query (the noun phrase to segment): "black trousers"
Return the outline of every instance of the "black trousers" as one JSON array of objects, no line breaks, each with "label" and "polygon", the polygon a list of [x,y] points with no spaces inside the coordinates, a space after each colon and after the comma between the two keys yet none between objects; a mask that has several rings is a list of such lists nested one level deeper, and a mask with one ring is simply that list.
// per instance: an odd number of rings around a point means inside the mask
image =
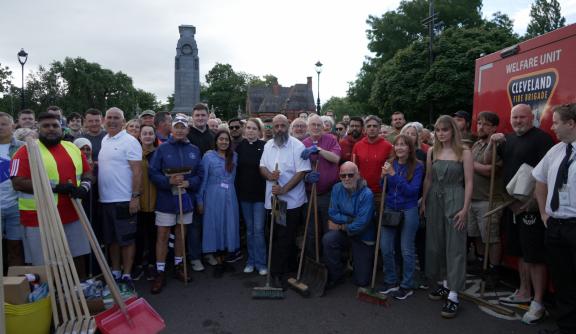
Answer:
[{"label": "black trousers", "polygon": [[[274,228],[272,252],[271,274],[276,275],[284,274],[295,271],[297,262],[297,258],[296,235],[298,226],[301,224],[302,218],[302,211],[301,207],[292,209],[288,209],[286,215],[286,227],[275,223]],[[270,214],[270,209],[266,211]]]},{"label": "black trousers", "polygon": [[571,222],[565,222],[551,218],[548,221],[548,226],[545,237],[545,243],[548,253],[549,268],[556,291],[557,312],[557,325],[562,333],[576,333],[576,218]]}]

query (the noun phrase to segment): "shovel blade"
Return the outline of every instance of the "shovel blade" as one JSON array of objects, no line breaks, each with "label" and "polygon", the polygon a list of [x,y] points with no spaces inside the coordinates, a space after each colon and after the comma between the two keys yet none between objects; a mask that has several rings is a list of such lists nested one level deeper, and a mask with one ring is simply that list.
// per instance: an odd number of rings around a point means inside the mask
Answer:
[{"label": "shovel blade", "polygon": [[328,272],[326,267],[324,264],[317,262],[311,258],[305,257],[303,265],[303,269],[302,274],[301,281],[308,286],[309,291],[311,296],[320,297],[324,295],[325,288],[328,280]]},{"label": "shovel blade", "polygon": [[125,302],[130,319],[129,321],[116,305],[110,309],[95,316],[98,329],[104,334],[154,334],[158,333],[165,328],[165,322],[157,312],[142,298],[131,298]]}]

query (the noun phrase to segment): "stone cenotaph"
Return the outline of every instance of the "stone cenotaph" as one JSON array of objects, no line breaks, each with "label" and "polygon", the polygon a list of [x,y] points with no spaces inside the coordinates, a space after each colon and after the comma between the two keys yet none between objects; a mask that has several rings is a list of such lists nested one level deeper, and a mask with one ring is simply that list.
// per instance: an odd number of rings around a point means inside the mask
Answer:
[{"label": "stone cenotaph", "polygon": [[199,60],[197,44],[194,37],[196,29],[193,25],[179,25],[179,31],[180,37],[177,43],[175,61],[175,85],[174,106],[173,113],[182,113],[191,114],[194,105],[200,102]]}]

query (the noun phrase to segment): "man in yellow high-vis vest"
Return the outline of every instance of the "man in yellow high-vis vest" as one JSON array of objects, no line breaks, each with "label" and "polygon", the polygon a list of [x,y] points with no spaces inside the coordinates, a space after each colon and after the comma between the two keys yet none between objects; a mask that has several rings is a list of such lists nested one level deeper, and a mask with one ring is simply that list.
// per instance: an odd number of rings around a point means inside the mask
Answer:
[{"label": "man in yellow high-vis vest", "polygon": [[[62,130],[60,122],[57,116],[47,113],[41,113],[38,117],[38,142],[40,153],[48,175],[53,190],[57,208],[61,218],[72,255],[75,259],[80,276],[84,276],[84,264],[81,256],[90,253],[90,247],[86,235],[81,226],[70,198],[85,198],[90,190],[92,181],[92,175],[89,164],[86,158],[74,144],[66,141],[62,141]],[[26,146],[22,146],[15,154],[11,162],[10,174],[14,189],[20,192],[18,202],[20,213],[20,221],[24,228],[24,241],[26,262],[35,265],[43,264],[43,256],[40,244],[40,235],[38,226],[37,207],[33,195],[33,190],[29,160]]]}]

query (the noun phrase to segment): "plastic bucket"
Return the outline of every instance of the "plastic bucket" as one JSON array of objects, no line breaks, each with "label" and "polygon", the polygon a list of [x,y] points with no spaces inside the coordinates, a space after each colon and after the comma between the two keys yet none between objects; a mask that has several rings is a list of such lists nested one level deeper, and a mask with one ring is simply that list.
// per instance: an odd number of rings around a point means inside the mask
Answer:
[{"label": "plastic bucket", "polygon": [[49,296],[33,303],[18,305],[14,305],[5,303],[5,311],[6,333],[11,334],[44,334],[49,333],[52,320],[51,305]]}]

